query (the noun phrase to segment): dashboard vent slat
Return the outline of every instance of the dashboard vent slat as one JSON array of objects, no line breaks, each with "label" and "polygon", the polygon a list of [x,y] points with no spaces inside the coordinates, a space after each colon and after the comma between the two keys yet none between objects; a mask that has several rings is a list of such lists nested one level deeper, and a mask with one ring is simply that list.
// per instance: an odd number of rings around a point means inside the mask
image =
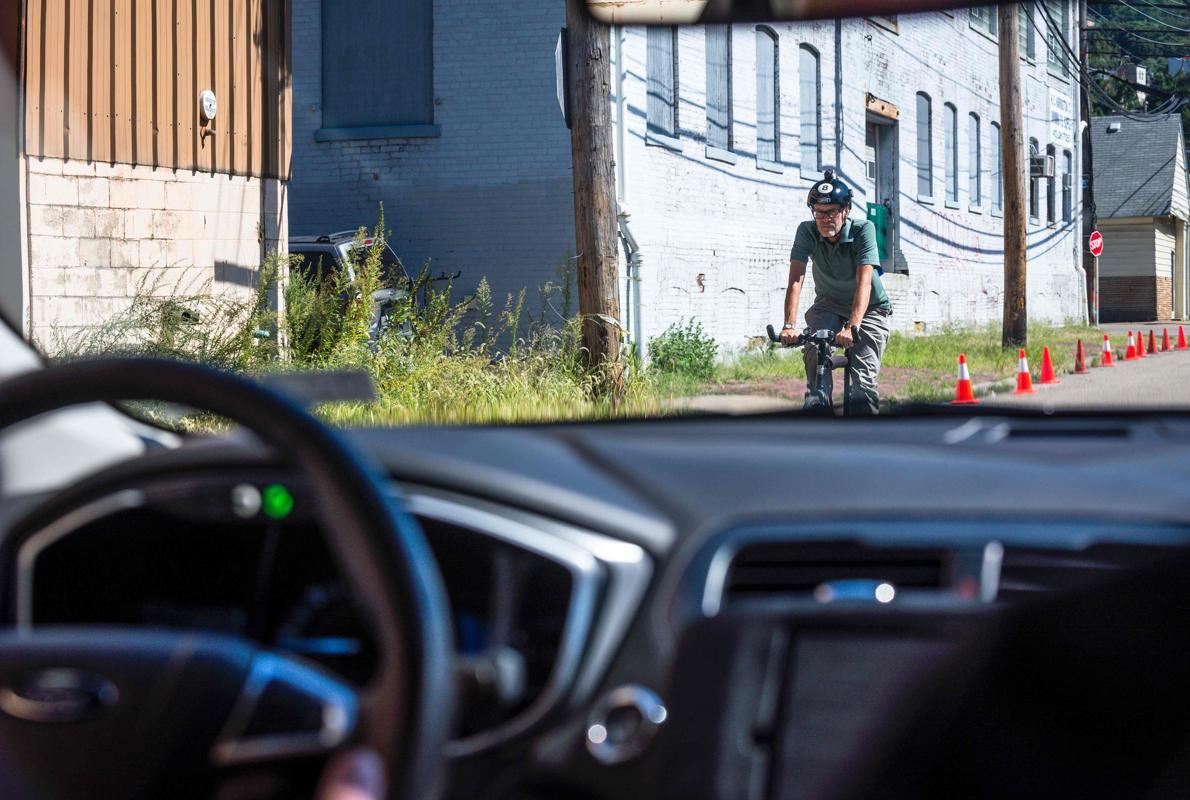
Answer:
[{"label": "dashboard vent slat", "polygon": [[853,542],[758,543],[744,546],[734,557],[728,571],[724,592],[724,601],[786,597],[809,596],[823,583],[850,580],[873,580],[891,583],[898,588],[927,589],[946,585],[949,573],[947,553],[943,549],[875,547]]}]

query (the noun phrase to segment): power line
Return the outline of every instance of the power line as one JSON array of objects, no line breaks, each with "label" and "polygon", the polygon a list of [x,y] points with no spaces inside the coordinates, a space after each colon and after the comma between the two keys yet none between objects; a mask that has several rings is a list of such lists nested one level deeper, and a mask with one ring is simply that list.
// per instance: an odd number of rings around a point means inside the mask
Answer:
[{"label": "power line", "polygon": [[[1052,35],[1049,39],[1056,40],[1060,47],[1059,56],[1065,53],[1067,67],[1073,65],[1079,77],[1078,82],[1099,96],[1100,102],[1115,110],[1117,114],[1138,122],[1158,122],[1159,118],[1147,115],[1141,116],[1126,108],[1108,94],[1087,72],[1079,57],[1072,50],[1061,31],[1060,27],[1050,14],[1048,9],[1038,0],[1034,0],[1034,4],[1043,16],[1043,20]],[[1186,102],[1180,98],[1175,106],[1179,110]]]},{"label": "power line", "polygon": [[1156,23],[1183,33],[1190,33],[1190,29],[1180,27],[1154,17],[1139,9],[1131,5],[1125,0],[1120,0],[1120,4],[1134,11],[1144,17]]},{"label": "power line", "polygon": [[[1129,29],[1123,29],[1113,32],[1119,32],[1137,39],[1159,45],[1166,45],[1177,44],[1172,42],[1150,39],[1135,32]],[[1100,18],[1110,22],[1118,22],[1118,20],[1113,20],[1090,8],[1087,9]],[[1098,30],[1093,27],[1088,30]]]},{"label": "power line", "polygon": [[1190,21],[1190,16],[1183,15],[1165,9],[1172,8],[1177,8],[1185,10],[1190,10],[1190,6],[1182,5],[1160,4],[1155,4],[1146,0],[1138,0],[1142,5],[1160,10],[1165,14],[1175,18]]}]

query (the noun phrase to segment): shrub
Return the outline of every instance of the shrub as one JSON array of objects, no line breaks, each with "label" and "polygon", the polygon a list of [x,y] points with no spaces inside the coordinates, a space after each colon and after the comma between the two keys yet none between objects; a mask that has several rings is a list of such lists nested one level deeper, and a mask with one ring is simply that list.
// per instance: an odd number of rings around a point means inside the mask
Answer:
[{"label": "shrub", "polygon": [[719,349],[714,340],[705,334],[699,322],[691,317],[685,324],[673,323],[660,336],[650,339],[649,350],[652,366],[662,372],[680,374],[703,380],[711,378],[714,371],[714,363]]}]

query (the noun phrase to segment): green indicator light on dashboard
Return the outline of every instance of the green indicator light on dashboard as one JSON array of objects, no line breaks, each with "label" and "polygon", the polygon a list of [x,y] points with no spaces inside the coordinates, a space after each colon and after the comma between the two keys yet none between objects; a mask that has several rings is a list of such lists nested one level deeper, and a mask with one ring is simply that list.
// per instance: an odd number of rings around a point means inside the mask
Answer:
[{"label": "green indicator light on dashboard", "polygon": [[272,484],[264,488],[262,495],[262,507],[265,514],[269,517],[275,519],[282,519],[286,517],[292,512],[294,505],[294,498],[287,488],[280,484]]}]

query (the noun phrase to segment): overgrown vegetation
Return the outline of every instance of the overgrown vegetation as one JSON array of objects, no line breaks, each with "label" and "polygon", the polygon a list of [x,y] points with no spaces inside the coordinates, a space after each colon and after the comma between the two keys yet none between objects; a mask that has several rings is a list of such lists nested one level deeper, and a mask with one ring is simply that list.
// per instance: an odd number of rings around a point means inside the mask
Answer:
[{"label": "overgrown vegetation", "polygon": [[714,339],[706,335],[699,321],[691,317],[685,324],[673,323],[660,335],[649,340],[649,350],[653,367],[663,373],[676,374],[699,380],[709,379],[714,373],[718,347]]},{"label": "overgrown vegetation", "polygon": [[600,377],[582,368],[580,318],[573,312],[574,278],[565,260],[553,280],[540,287],[536,315],[527,314],[525,291],[498,303],[485,279],[470,297],[456,298],[452,281],[433,278],[428,262],[408,285],[386,286],[381,271],[384,225],[382,216],[370,248],[358,247],[351,274],[334,268],[318,271],[271,257],[250,296],[212,293],[209,284],[165,297],[158,286],[141,285],[128,309],[98,328],[56,338],[52,349],[58,359],[123,354],[180,358],[249,374],[298,369],[360,369],[369,372],[380,394],[377,403],[332,403],[317,410],[325,419],[344,424],[523,421],[654,415],[668,412],[654,384],[639,370],[629,376],[623,402],[614,402],[593,391]]}]

